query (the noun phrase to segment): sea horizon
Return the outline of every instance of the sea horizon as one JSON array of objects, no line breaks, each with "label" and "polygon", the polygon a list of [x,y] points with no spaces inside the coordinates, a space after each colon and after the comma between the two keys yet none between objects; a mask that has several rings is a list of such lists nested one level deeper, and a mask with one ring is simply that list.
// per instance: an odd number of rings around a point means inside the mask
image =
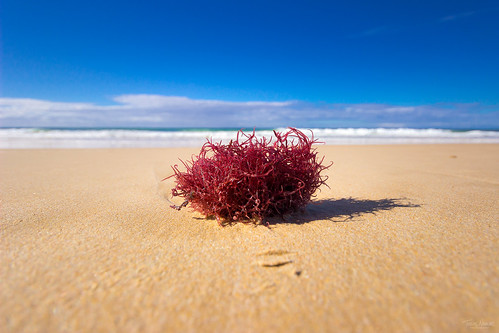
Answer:
[{"label": "sea horizon", "polygon": [[[0,149],[36,149],[59,148],[148,148],[171,147],[195,147],[200,146],[208,139],[225,142],[235,139],[238,131],[242,130],[247,133],[254,130],[258,137],[273,137],[273,130],[286,131],[286,127],[270,128],[212,128],[204,127],[200,128],[190,127],[183,128],[177,127],[168,128],[160,127],[25,127],[0,127]],[[400,127],[396,128],[378,127],[302,128],[298,128],[309,136],[314,136],[319,142],[330,145],[406,144],[472,143],[499,143],[499,129],[472,129],[420,128]]]}]

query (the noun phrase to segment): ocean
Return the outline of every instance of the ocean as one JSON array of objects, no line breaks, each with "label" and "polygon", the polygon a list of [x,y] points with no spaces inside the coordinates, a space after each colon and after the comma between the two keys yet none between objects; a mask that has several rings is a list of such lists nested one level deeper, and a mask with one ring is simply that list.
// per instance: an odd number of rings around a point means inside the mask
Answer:
[{"label": "ocean", "polygon": [[[195,147],[200,146],[210,138],[214,141],[228,142],[234,139],[239,128],[202,129],[198,128],[178,128],[174,129],[160,128],[38,128],[0,128],[0,149],[34,149],[57,148],[135,148],[158,147]],[[311,130],[315,138],[326,144],[337,145],[401,144],[476,143],[499,143],[499,130],[456,130],[431,128],[425,129],[397,128],[317,128],[315,129],[300,129],[310,136]],[[256,129],[256,135],[269,137],[273,136],[273,129]],[[277,128],[278,131],[282,131],[286,128]],[[250,132],[252,128],[244,130]]]}]

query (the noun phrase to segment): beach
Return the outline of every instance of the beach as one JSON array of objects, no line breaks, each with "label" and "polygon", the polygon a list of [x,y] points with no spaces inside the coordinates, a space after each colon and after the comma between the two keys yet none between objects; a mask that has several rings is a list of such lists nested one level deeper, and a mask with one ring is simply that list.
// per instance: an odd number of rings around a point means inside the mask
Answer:
[{"label": "beach", "polygon": [[170,166],[199,152],[198,148],[50,149],[0,149],[1,228],[0,233],[0,332],[439,332],[468,332],[474,329],[497,331],[499,326],[499,144],[401,144],[403,145],[318,145],[319,155],[335,164],[327,171],[329,188],[324,186],[306,209],[284,218],[271,218],[268,225],[237,224],[223,227],[188,208],[177,211],[168,206],[179,203],[169,195],[174,180],[160,181],[173,173]]}]

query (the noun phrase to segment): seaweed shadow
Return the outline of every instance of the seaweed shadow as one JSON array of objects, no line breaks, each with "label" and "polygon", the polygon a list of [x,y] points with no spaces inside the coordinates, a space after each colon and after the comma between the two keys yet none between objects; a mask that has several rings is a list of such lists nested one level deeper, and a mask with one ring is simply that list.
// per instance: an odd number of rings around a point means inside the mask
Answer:
[{"label": "seaweed shadow", "polygon": [[320,200],[311,202],[304,210],[288,215],[283,219],[275,218],[269,219],[269,224],[280,224],[284,223],[299,224],[303,224],[318,220],[328,220],[334,222],[348,222],[353,220],[366,214],[375,214],[378,212],[391,210],[395,208],[417,208],[422,205],[410,203],[406,198],[399,198],[391,199],[387,198],[378,200],[360,199],[350,197],[350,198]]}]

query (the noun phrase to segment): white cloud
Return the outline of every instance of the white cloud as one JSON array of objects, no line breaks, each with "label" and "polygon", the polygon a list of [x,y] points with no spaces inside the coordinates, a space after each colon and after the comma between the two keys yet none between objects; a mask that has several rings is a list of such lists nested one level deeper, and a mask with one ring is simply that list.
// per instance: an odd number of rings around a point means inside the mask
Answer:
[{"label": "white cloud", "polygon": [[499,106],[487,106],[475,103],[463,104],[441,104],[410,106],[403,106],[371,103],[359,104],[318,104],[295,101],[270,102],[260,101],[235,102],[231,101],[194,99],[185,97],[141,94],[143,95],[121,95],[114,98],[116,105],[101,105],[90,103],[66,103],[32,99],[0,98],[0,126],[7,127],[163,127],[274,127],[288,126],[309,127],[376,127],[380,126],[397,127],[499,127]]},{"label": "white cloud", "polygon": [[215,100],[191,99],[186,97],[157,95],[139,94],[137,95],[123,95],[113,98],[114,101],[131,106],[139,106],[145,108],[174,107],[199,107],[203,108],[216,107],[264,107],[268,106],[273,107],[283,107],[291,104],[293,102],[264,102],[260,101],[240,102],[235,102]]},{"label": "white cloud", "polygon": [[46,101],[26,98],[22,99],[10,98],[0,98],[0,117],[2,118],[12,116],[26,115],[28,116],[45,112],[70,111],[77,111],[95,108],[94,104],[82,103],[66,103]]},{"label": "white cloud", "polygon": [[467,12],[464,12],[446,16],[441,18],[440,19],[441,22],[450,21],[470,16],[476,13],[476,11],[471,11]]},{"label": "white cloud", "polygon": [[259,101],[237,102],[214,100],[191,99],[186,97],[138,94],[139,95],[120,95],[112,99],[119,104],[108,106],[98,105],[90,103],[66,103],[32,99],[0,98],[0,126],[35,126],[39,127],[62,126],[146,126],[185,127],[189,126],[202,127],[243,126],[246,121],[259,123],[255,126],[265,126],[265,122],[269,119],[278,120],[276,116],[288,107],[294,104],[294,102],[267,102]]},{"label": "white cloud", "polygon": [[390,107],[386,108],[386,111],[390,113],[410,113],[415,111],[417,109],[414,107]]}]

